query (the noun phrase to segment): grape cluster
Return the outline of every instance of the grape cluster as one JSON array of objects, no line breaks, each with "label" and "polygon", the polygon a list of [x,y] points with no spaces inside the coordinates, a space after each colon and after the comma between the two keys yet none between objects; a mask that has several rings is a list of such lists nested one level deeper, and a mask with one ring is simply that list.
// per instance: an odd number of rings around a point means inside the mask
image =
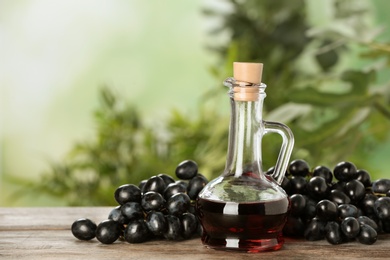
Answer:
[{"label": "grape cluster", "polygon": [[209,181],[199,172],[197,163],[191,160],[185,160],[177,166],[175,172],[178,181],[166,174],[158,174],[140,182],[139,185],[129,184],[122,185],[115,190],[114,196],[118,205],[109,212],[108,217],[97,225],[91,220],[87,218],[82,218],[77,220],[72,224],[71,229],[74,236],[81,240],[89,240],[95,238],[103,244],[109,244],[113,243],[119,239],[124,240],[130,243],[139,243],[154,239],[164,238],[170,240],[178,240],[187,239],[201,234],[201,227],[195,215],[195,200],[199,193]]},{"label": "grape cluster", "polygon": [[[331,244],[339,244],[357,240],[361,243],[369,245],[375,243],[379,233],[390,233],[390,179],[380,179],[372,182],[370,175],[366,170],[358,169],[353,163],[345,161],[337,164],[332,170],[325,166],[317,166],[311,171],[307,161],[298,159],[291,162],[281,185],[289,196],[291,205],[288,218],[283,231],[284,235],[294,237],[303,237],[307,240],[313,241],[325,239]],[[266,174],[272,174],[274,168],[270,168]]]}]

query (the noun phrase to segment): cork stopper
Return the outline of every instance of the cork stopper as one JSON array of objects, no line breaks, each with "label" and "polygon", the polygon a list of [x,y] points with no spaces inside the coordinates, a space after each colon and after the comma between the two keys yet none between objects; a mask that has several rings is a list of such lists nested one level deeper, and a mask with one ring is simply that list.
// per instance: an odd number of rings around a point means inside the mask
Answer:
[{"label": "cork stopper", "polygon": [[[261,84],[262,73],[263,65],[262,63],[255,63],[237,62],[233,62],[233,76],[236,81],[241,82],[251,83],[256,85]],[[237,86],[233,88],[234,96],[234,100],[243,101],[255,101],[259,100],[259,88],[250,84],[249,85]]]},{"label": "cork stopper", "polygon": [[261,82],[262,76],[263,64],[261,63],[256,63],[238,62],[234,62],[233,65],[233,77],[234,77],[236,81],[240,81],[249,82],[255,84],[260,84]]}]

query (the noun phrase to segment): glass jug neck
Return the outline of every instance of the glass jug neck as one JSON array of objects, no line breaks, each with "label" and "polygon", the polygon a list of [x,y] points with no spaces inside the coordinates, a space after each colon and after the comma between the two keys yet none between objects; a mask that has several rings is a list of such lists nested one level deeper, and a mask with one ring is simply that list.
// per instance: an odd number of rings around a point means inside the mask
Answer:
[{"label": "glass jug neck", "polygon": [[229,132],[229,139],[227,159],[224,176],[235,176],[233,177],[247,176],[257,178],[263,178],[262,168],[261,141],[264,131],[264,127],[262,117],[263,101],[266,96],[265,91],[266,85],[262,83],[260,84],[253,84],[245,82],[236,82],[233,78],[229,78],[223,83],[230,88],[229,93],[231,105],[231,118]]},{"label": "glass jug neck", "polygon": [[236,101],[245,101],[250,102],[263,101],[266,96],[265,90],[266,88],[266,84],[262,83],[258,84],[247,82],[242,81],[238,81],[233,78],[227,78],[224,82],[225,86],[229,87],[229,92],[228,92],[231,98]]}]

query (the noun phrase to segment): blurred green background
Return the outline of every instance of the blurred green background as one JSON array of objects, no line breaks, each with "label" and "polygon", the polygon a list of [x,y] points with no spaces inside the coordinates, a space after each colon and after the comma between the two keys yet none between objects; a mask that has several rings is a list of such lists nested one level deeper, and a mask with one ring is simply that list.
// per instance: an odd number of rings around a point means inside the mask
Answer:
[{"label": "blurred green background", "polygon": [[[226,90],[221,83],[231,72],[232,61],[259,61],[265,64],[264,81],[268,86],[264,119],[284,122],[293,129],[296,141],[292,159],[303,158],[313,167],[322,163],[332,168],[338,161],[351,160],[360,168],[366,168],[375,179],[388,176],[390,145],[390,56],[389,1],[340,0],[302,1],[273,0],[169,1],[59,1],[37,0],[33,1],[0,1],[0,58],[0,206],[113,205],[113,191],[119,184],[134,183],[159,173],[173,174],[175,167],[180,161],[191,158],[198,162],[201,172],[210,178],[218,176],[223,170],[227,146],[229,107]],[[271,167],[278,153],[280,140],[271,135],[265,141],[264,169]]]}]

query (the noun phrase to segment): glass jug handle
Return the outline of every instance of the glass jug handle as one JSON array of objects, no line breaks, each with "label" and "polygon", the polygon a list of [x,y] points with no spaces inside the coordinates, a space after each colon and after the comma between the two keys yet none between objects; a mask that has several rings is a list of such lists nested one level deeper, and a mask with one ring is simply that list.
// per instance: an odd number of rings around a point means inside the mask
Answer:
[{"label": "glass jug handle", "polygon": [[282,183],[289,161],[293,149],[294,143],[294,137],[292,131],[285,125],[281,123],[275,122],[271,122],[263,121],[264,125],[264,134],[271,133],[276,133],[282,136],[282,144],[275,167],[274,172],[272,176],[276,182],[280,185]]}]

